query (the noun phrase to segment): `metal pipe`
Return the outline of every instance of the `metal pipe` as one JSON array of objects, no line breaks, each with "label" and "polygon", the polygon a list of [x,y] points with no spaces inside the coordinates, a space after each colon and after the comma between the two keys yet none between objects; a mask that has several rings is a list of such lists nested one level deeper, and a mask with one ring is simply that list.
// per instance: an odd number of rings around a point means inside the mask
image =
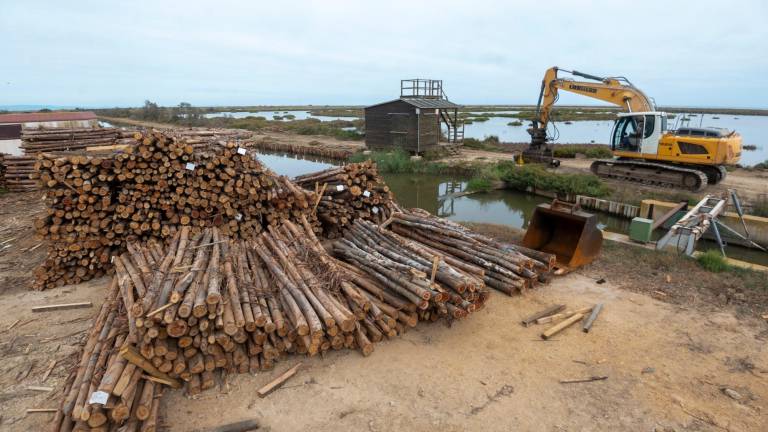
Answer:
[{"label": "metal pipe", "polygon": [[571,72],[573,76],[578,76],[589,79],[600,81],[604,81],[606,79],[604,78],[593,75],[581,72],[575,70]]}]

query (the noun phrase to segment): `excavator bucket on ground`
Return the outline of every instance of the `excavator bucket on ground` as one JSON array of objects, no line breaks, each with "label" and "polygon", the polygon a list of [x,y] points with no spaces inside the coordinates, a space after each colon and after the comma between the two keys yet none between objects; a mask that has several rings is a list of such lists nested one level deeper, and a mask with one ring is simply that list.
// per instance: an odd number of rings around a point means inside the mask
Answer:
[{"label": "excavator bucket on ground", "polygon": [[556,255],[558,265],[573,269],[592,262],[598,256],[602,246],[603,239],[601,230],[597,227],[597,217],[593,214],[582,211],[579,205],[560,201],[556,199],[550,204],[541,204],[536,207],[523,240],[523,246]]}]

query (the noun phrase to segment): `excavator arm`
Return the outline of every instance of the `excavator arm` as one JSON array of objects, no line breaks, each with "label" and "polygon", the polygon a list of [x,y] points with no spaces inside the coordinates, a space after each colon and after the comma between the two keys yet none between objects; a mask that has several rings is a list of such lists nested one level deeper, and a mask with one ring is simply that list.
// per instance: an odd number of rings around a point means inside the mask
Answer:
[{"label": "excavator arm", "polygon": [[[526,151],[528,158],[556,164],[551,155],[551,150],[546,149],[547,136],[546,132],[547,126],[551,119],[551,110],[558,99],[559,91],[563,90],[601,100],[623,108],[630,112],[640,112],[655,111],[655,104],[643,92],[632,85],[626,78],[618,77],[600,77],[576,71],[571,71],[555,67],[546,70],[542,84],[534,118],[528,131],[532,138],[530,150]],[[558,71],[566,72],[574,76],[587,79],[592,81],[580,81],[558,77]]]},{"label": "excavator arm", "polygon": [[[654,102],[624,78],[618,77],[612,77],[604,78],[576,71],[570,71],[556,67],[552,67],[546,71],[541,88],[534,122],[541,128],[546,128],[549,121],[551,111],[558,98],[558,90],[563,90],[600,100],[625,108],[628,112],[640,112],[655,111]],[[572,75],[592,80],[595,82],[579,81],[558,77],[558,70],[569,73]]]}]

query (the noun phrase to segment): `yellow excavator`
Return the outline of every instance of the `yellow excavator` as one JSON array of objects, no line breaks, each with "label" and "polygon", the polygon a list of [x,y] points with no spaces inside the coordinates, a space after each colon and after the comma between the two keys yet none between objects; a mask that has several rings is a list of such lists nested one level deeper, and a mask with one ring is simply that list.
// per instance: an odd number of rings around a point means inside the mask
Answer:
[{"label": "yellow excavator", "polygon": [[[737,132],[716,128],[679,127],[675,130],[668,130],[667,114],[656,110],[655,102],[623,77],[604,77],[553,67],[546,71],[541,88],[534,120],[528,131],[531,136],[531,144],[523,153],[523,160],[546,163],[557,166],[559,162],[554,158],[547,131],[552,108],[558,99],[558,91],[563,90],[601,100],[623,108],[626,112],[619,113],[612,130],[610,142],[614,158],[610,160],[597,160],[591,166],[591,171],[598,176],[652,185],[698,191],[710,184],[716,184],[726,177],[725,165],[738,163],[742,149],[742,138]],[[558,77],[558,72],[565,72],[590,81],[580,81]]]}]

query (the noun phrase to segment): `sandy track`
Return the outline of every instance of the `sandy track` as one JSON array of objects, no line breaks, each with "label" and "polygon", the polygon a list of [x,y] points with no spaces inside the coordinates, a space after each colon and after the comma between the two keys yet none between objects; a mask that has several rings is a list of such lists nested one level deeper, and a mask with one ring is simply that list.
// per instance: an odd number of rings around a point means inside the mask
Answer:
[{"label": "sandy track", "polygon": [[[450,328],[438,323],[422,325],[400,338],[377,345],[373,355],[365,359],[355,352],[332,353],[323,359],[289,359],[279,363],[274,372],[229,377],[220,389],[214,389],[193,400],[173,391],[165,400],[166,423],[171,431],[187,431],[219,425],[228,420],[256,418],[271,431],[410,430],[433,431],[484,430],[488,431],[699,430],[755,431],[768,429],[768,418],[764,414],[768,397],[768,357],[765,351],[765,323],[738,320],[729,310],[705,315],[619,289],[609,283],[598,285],[593,279],[573,273],[517,298],[494,295],[487,308]],[[0,405],[3,416],[1,430],[39,430],[50,418],[46,413],[24,417],[24,408],[54,406],[72,362],[71,355],[97,308],[33,316],[28,307],[40,303],[91,300],[98,304],[108,281],[102,280],[50,292],[17,292],[0,297],[0,328],[5,329],[18,318],[24,324],[2,334],[4,343],[13,339],[13,347],[3,344]],[[540,327],[523,328],[518,321],[524,316],[556,301],[578,306],[604,301],[606,309],[589,335],[573,327],[550,342],[539,341]],[[260,400],[254,390],[300,360],[305,366],[284,388]],[[45,385],[57,387],[54,395],[25,391],[25,385],[41,385],[40,377],[53,357],[61,362]],[[559,379],[608,374],[607,381],[565,385]],[[736,402],[721,391],[726,387],[736,390],[744,398]],[[31,374],[17,382],[14,377],[33,362]]]}]

